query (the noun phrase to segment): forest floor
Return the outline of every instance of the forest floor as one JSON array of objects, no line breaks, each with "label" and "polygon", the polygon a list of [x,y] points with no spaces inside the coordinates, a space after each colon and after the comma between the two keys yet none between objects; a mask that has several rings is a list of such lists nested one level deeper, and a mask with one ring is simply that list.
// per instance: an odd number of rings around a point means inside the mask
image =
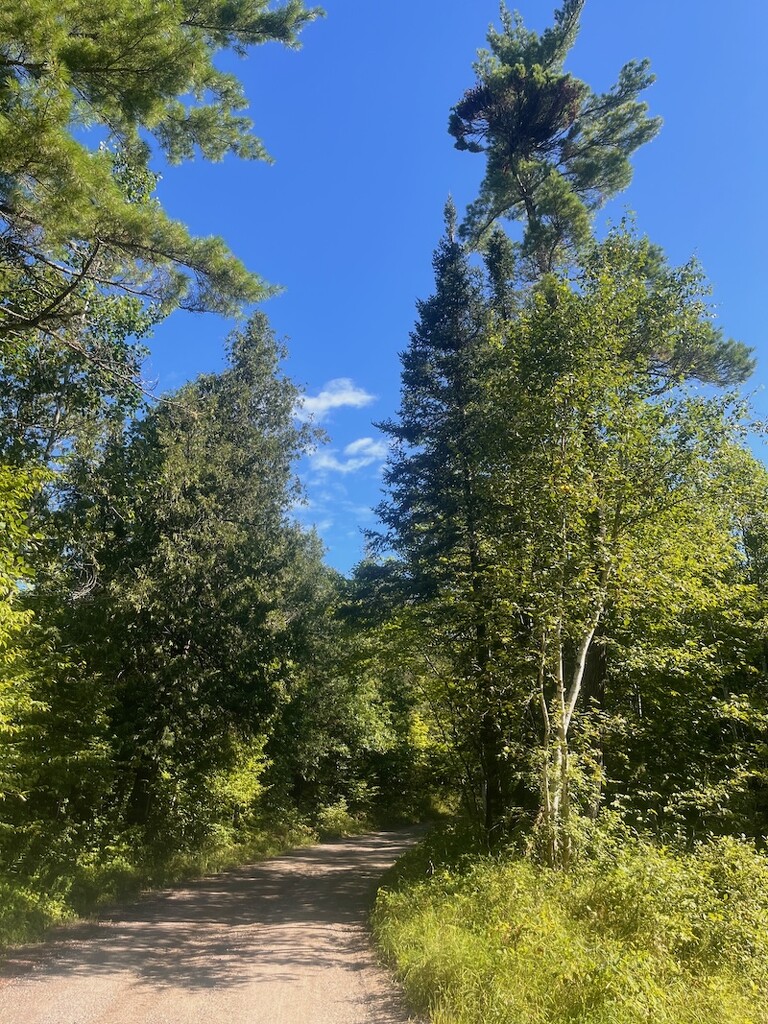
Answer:
[{"label": "forest floor", "polygon": [[410,1019],[393,980],[378,964],[368,931],[368,914],[376,885],[384,871],[417,839],[422,829],[378,833],[302,848],[277,858],[196,881],[184,887],[152,893],[95,921],[59,929],[46,943],[11,951],[0,974],[0,1020],[21,1024],[232,1024],[404,1024]]}]

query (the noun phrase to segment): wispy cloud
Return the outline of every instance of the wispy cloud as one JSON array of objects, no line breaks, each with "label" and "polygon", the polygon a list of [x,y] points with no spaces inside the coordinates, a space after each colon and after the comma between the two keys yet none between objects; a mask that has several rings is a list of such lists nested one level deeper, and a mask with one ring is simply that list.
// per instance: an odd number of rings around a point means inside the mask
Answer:
[{"label": "wispy cloud", "polygon": [[304,396],[300,399],[295,410],[296,417],[304,421],[311,419],[318,423],[325,419],[331,410],[343,407],[361,408],[375,401],[375,396],[367,392],[348,378],[337,378],[326,383],[319,393],[314,396],[310,395]]},{"label": "wispy cloud", "polygon": [[348,457],[365,458],[370,458],[370,461],[384,460],[388,453],[388,446],[386,442],[368,437],[362,437],[348,444],[344,450],[344,455]]},{"label": "wispy cloud", "polygon": [[331,449],[314,453],[310,459],[311,468],[317,472],[333,472],[347,474],[358,471],[375,463],[381,463],[386,459],[388,447],[385,442],[368,437],[363,437],[348,444],[340,455],[337,449]]}]

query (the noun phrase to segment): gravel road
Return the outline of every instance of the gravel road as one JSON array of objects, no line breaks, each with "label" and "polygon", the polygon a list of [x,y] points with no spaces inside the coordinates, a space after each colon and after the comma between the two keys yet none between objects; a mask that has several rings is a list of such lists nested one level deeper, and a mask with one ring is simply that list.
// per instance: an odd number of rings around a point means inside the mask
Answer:
[{"label": "gravel road", "polygon": [[405,1024],[409,1019],[391,977],[377,965],[366,927],[366,916],[377,881],[385,869],[418,837],[418,831],[379,833],[297,850],[278,858],[201,880],[182,888],[153,894],[99,921],[64,930],[43,946],[27,947],[10,956],[0,976],[0,1023],[5,1024]]}]

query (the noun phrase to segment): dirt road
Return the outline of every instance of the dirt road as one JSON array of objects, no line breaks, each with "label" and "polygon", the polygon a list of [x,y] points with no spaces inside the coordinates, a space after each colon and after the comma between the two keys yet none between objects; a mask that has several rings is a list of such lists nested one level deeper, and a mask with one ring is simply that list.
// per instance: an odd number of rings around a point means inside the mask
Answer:
[{"label": "dirt road", "polygon": [[152,895],[102,921],[65,932],[45,946],[23,950],[10,958],[0,979],[0,1023],[5,1024],[401,1024],[409,1020],[390,977],[377,966],[366,928],[366,913],[379,876],[415,840],[415,832],[388,832],[301,849],[276,859],[195,882],[184,888]]}]

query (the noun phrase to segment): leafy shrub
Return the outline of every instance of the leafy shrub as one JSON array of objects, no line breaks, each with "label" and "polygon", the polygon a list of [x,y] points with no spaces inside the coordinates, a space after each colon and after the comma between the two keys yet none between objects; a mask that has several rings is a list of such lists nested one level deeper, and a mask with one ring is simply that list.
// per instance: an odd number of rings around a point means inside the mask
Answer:
[{"label": "leafy shrub", "polygon": [[323,806],[318,810],[315,818],[317,830],[321,837],[344,836],[353,835],[360,832],[365,826],[365,822],[358,817],[351,814],[348,807],[346,799],[341,798],[332,804]]},{"label": "leafy shrub", "polygon": [[49,896],[36,891],[28,885],[20,886],[17,880],[0,878],[0,948],[25,941],[31,936],[39,933],[47,927],[73,916],[71,910],[62,899]]},{"label": "leafy shrub", "polygon": [[48,857],[31,872],[14,871],[0,874],[0,949],[37,938],[49,927],[77,916],[92,913],[104,904],[136,895],[142,888],[165,885],[273,856],[289,848],[315,841],[318,835],[296,812],[288,810],[275,817],[252,822],[236,836],[229,830],[209,829],[205,842],[192,849],[179,850],[168,844],[162,857],[159,845],[142,845],[139,833],[130,831],[100,847],[74,851],[71,843],[51,850]]}]

